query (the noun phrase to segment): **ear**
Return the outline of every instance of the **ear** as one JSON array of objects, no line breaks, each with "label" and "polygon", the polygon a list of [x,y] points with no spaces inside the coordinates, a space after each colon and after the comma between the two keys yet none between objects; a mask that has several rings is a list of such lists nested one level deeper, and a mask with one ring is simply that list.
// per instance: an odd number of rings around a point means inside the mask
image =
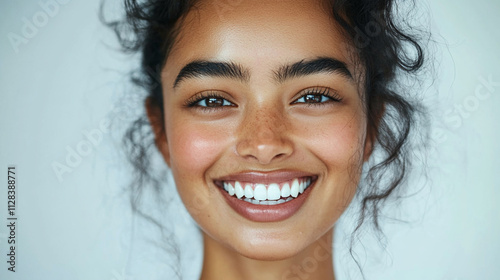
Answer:
[{"label": "ear", "polygon": [[372,119],[373,125],[369,124],[370,120],[368,120],[367,127],[367,133],[365,141],[364,149],[364,153],[363,160],[364,162],[368,161],[373,151],[375,142],[377,138],[379,126],[383,116],[385,112],[385,104],[382,104],[379,108],[376,113],[372,115],[373,121]]},{"label": "ear", "polygon": [[370,129],[368,125],[367,124],[367,128],[368,132],[365,141],[364,147],[363,160],[364,162],[368,161],[373,151],[373,145],[375,137],[374,137],[372,132],[370,132]]},{"label": "ear", "polygon": [[149,96],[145,101],[145,105],[147,116],[149,120],[152,129],[155,136],[155,143],[158,149],[159,150],[168,166],[170,167],[170,156],[169,152],[167,139],[166,135],[164,118],[163,113],[159,105],[154,103]]}]

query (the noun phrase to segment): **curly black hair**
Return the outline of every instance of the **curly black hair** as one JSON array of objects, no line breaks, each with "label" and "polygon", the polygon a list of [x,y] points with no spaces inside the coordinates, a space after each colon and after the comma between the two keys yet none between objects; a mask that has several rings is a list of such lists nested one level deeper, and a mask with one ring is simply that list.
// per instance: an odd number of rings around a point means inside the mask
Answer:
[{"label": "curly black hair", "polygon": [[[425,116],[425,111],[419,102],[411,98],[409,93],[410,89],[401,85],[398,80],[403,77],[417,78],[424,65],[424,53],[422,32],[412,31],[408,25],[401,26],[401,17],[397,13],[399,5],[408,4],[408,1],[380,0],[331,0],[331,16],[336,20],[365,70],[363,74],[365,103],[369,129],[374,132],[371,136],[375,142],[374,150],[379,153],[375,160],[371,160],[362,185],[358,189],[358,195],[361,195],[360,214],[355,233],[369,217],[376,230],[380,231],[379,215],[384,201],[393,196],[397,189],[402,186],[408,176],[412,162],[412,147],[409,135],[414,131],[423,132],[425,127],[421,130],[417,129],[419,116]],[[124,51],[141,55],[142,66],[132,77],[133,82],[145,90],[146,96],[152,103],[163,111],[163,99],[161,83],[161,71],[168,56],[178,31],[178,23],[199,0],[124,0],[126,17],[122,20],[105,23],[114,30]],[[154,151],[154,136],[147,118],[144,114],[133,122],[124,136],[124,143],[130,162],[136,170],[135,180],[131,185],[131,203],[134,210],[139,212],[138,198],[145,188],[150,187],[157,191],[161,191],[161,180],[152,172],[150,158]]]}]

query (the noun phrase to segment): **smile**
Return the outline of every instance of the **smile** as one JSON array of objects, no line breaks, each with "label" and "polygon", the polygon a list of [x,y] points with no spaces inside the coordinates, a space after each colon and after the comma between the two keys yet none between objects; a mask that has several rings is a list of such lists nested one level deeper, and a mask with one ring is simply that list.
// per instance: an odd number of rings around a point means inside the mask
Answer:
[{"label": "smile", "polygon": [[284,182],[267,184],[246,182],[234,181],[223,181],[222,184],[224,189],[230,196],[234,196],[239,199],[257,205],[276,205],[290,201],[296,198],[306,190],[311,184],[314,178],[310,177],[297,178]]},{"label": "smile", "polygon": [[214,180],[215,185],[217,186],[228,205],[237,213],[245,218],[255,222],[277,222],[289,218],[299,211],[301,207],[305,202],[319,176],[304,172],[290,171],[275,171],[270,173],[250,172],[246,172],[227,176]]}]

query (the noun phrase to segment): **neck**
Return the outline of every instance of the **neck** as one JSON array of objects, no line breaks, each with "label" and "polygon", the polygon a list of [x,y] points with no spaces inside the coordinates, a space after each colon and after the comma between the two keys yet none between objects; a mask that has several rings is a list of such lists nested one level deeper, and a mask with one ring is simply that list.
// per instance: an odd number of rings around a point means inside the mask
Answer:
[{"label": "neck", "polygon": [[319,239],[298,254],[287,259],[272,261],[266,261],[250,259],[240,254],[229,248],[224,247],[219,243],[203,233],[204,245],[204,256],[201,280],[241,279],[244,280],[256,279],[265,280],[275,279],[292,280],[315,279],[334,280],[332,252],[333,228]]}]

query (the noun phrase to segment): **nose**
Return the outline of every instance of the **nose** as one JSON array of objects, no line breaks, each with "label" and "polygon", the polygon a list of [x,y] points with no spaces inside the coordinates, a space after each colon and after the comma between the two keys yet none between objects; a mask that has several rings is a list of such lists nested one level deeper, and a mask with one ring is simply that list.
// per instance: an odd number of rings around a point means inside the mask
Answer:
[{"label": "nose", "polygon": [[238,142],[236,148],[238,155],[248,160],[257,162],[261,164],[269,164],[275,161],[284,159],[293,153],[293,144],[287,135],[287,129],[286,120],[279,111],[269,110],[261,110],[254,113],[249,113],[242,123],[239,132]]}]

